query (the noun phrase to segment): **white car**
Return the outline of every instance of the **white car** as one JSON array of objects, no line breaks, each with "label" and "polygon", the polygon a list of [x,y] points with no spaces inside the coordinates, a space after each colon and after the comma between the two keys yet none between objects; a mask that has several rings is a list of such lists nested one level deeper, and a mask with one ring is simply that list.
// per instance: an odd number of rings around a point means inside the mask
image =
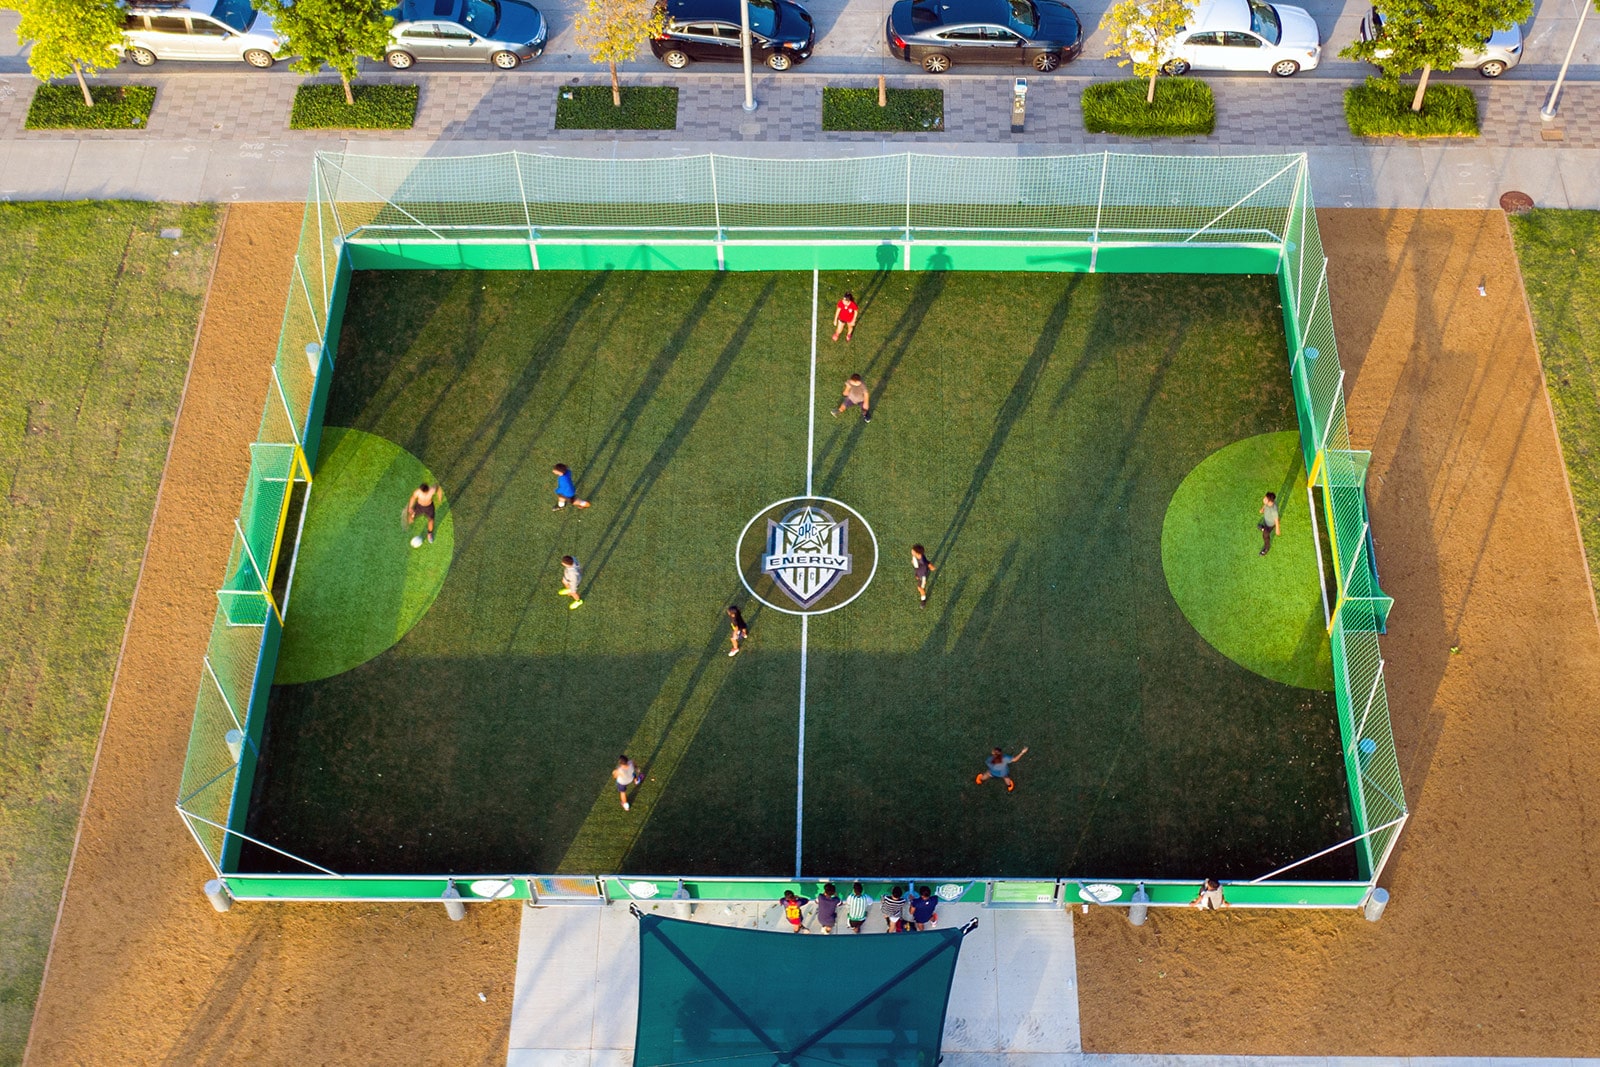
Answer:
[{"label": "white car", "polygon": [[[1514,24],[1508,27],[1497,29],[1478,50],[1463,48],[1456,68],[1475,69],[1482,77],[1497,78],[1507,70],[1518,65],[1522,56],[1524,40],[1520,25]],[[1360,39],[1366,41],[1381,37],[1384,27],[1384,20],[1379,10],[1374,6],[1360,24]]]},{"label": "white car", "polygon": [[1200,0],[1187,27],[1179,33],[1165,54],[1161,69],[1166,73],[1176,75],[1192,70],[1266,71],[1283,78],[1317,67],[1320,61],[1321,46],[1318,28],[1310,14],[1302,8],[1256,0]]}]

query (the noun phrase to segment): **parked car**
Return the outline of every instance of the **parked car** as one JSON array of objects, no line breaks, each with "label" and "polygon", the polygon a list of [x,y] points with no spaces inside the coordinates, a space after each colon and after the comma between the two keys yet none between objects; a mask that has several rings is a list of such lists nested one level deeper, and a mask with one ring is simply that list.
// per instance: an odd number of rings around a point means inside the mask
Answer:
[{"label": "parked car", "polygon": [[548,25],[538,8],[519,0],[405,0],[400,7],[387,12],[395,21],[384,58],[390,67],[403,70],[420,61],[466,62],[487,61],[501,69],[511,69],[542,54],[548,37]]},{"label": "parked car", "polygon": [[[651,41],[652,52],[670,67],[682,70],[691,60],[742,62],[740,0],[666,0],[657,7],[667,15],[663,33]],[[791,0],[748,0],[753,62],[764,63],[774,71],[783,71],[811,56],[815,41],[814,19],[805,8]]]},{"label": "parked car", "polygon": [[[1523,50],[1523,35],[1520,25],[1515,24],[1495,31],[1478,50],[1463,49],[1456,67],[1474,69],[1483,77],[1495,78],[1519,64]],[[1381,38],[1384,28],[1384,18],[1374,6],[1361,21],[1359,33],[1361,40],[1368,41]]]},{"label": "parked car", "polygon": [[284,42],[275,32],[269,17],[256,11],[248,0],[175,0],[169,3],[139,2],[125,7],[123,55],[139,66],[150,66],[158,60],[242,61],[256,68],[271,68]]},{"label": "parked car", "polygon": [[1027,64],[1044,73],[1080,55],[1084,37],[1082,23],[1074,9],[1058,0],[899,0],[892,8],[884,29],[889,49],[897,58],[919,64],[930,73],[945,73],[955,63]]},{"label": "parked car", "polygon": [[1303,8],[1257,0],[1199,0],[1190,24],[1177,35],[1162,64],[1163,72],[1176,75],[1195,70],[1266,71],[1284,78],[1319,65],[1321,48],[1319,32],[1313,17]]}]

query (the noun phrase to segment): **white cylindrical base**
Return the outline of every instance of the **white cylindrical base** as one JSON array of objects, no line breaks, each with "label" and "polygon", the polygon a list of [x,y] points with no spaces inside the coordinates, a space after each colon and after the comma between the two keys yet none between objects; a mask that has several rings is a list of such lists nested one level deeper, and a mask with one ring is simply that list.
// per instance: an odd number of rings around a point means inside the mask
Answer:
[{"label": "white cylindrical base", "polygon": [[1389,900],[1388,891],[1382,888],[1374,888],[1363,906],[1364,917],[1371,922],[1376,922],[1380,920]]},{"label": "white cylindrical base", "polygon": [[1144,925],[1148,917],[1149,897],[1141,882],[1136,888],[1129,911],[1128,919],[1131,925],[1138,926]]},{"label": "white cylindrical base", "polygon": [[210,879],[204,885],[205,894],[215,910],[220,913],[225,913],[230,910],[233,901],[224,882],[220,879]]},{"label": "white cylindrical base", "polygon": [[224,740],[231,757],[236,764],[241,761],[244,741],[244,735],[242,731],[237,729],[228,730]]},{"label": "white cylindrical base", "polygon": [[466,915],[465,906],[461,899],[461,895],[452,880],[447,886],[442,896],[443,902],[449,918],[453,921],[463,921]]}]

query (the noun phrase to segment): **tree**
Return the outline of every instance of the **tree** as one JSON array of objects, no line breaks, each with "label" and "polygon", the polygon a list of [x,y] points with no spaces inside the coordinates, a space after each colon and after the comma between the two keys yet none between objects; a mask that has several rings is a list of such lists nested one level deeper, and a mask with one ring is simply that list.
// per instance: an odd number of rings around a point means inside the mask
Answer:
[{"label": "tree", "polygon": [[123,37],[123,15],[117,0],[24,0],[19,4],[20,18],[16,33],[19,40],[32,42],[28,57],[30,68],[40,81],[75,75],[87,108],[93,106],[93,99],[84,75],[118,65]]},{"label": "tree", "polygon": [[1401,76],[1421,69],[1421,75],[1411,106],[1412,111],[1421,111],[1430,74],[1433,70],[1450,71],[1464,52],[1478,50],[1494,31],[1525,21],[1532,14],[1532,0],[1381,0],[1382,31],[1345,47],[1339,55],[1379,65],[1388,79],[1397,83]]},{"label": "tree", "polygon": [[384,11],[392,0],[258,0],[256,6],[271,17],[276,31],[287,40],[285,51],[298,56],[289,66],[296,73],[315,74],[325,65],[339,73],[348,105],[354,103],[351,83],[358,75],[359,58],[383,60],[393,21]]},{"label": "tree", "polygon": [[633,60],[642,44],[661,33],[666,21],[665,9],[656,7],[654,0],[587,0],[586,14],[580,15],[574,21],[575,38],[579,47],[587,52],[592,62],[606,62],[609,66],[614,107],[622,105],[616,64]]},{"label": "tree", "polygon": [[1131,64],[1138,77],[1148,78],[1147,104],[1152,104],[1162,60],[1175,36],[1185,28],[1194,12],[1187,0],[1119,0],[1103,14],[1100,26],[1108,35],[1105,58],[1126,57],[1118,60],[1119,67]]}]

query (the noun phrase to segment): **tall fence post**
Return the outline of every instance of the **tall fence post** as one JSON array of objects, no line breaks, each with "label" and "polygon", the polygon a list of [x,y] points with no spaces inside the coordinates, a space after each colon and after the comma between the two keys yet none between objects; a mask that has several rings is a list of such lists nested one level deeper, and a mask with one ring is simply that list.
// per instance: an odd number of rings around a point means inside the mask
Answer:
[{"label": "tall fence post", "polygon": [[903,261],[905,271],[911,271],[912,224],[911,220],[912,206],[912,171],[913,155],[909,152],[904,155],[905,166],[904,245]]}]

